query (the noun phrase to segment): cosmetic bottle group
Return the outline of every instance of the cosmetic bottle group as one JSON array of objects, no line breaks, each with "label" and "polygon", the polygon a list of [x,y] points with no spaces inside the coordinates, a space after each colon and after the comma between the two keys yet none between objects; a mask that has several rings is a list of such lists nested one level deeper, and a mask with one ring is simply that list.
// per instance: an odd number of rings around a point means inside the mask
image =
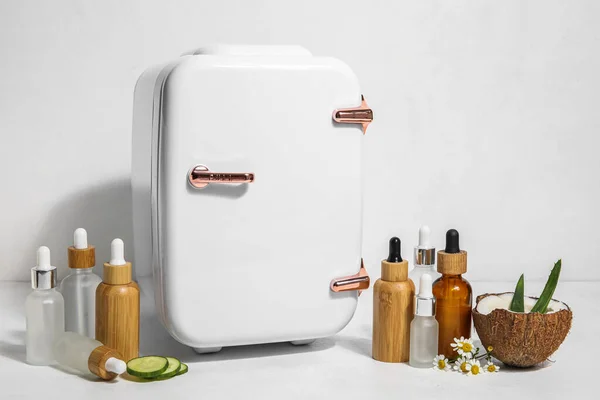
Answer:
[{"label": "cosmetic bottle group", "polygon": [[84,374],[92,374],[109,381],[125,371],[125,362],[138,356],[140,296],[138,286],[132,279],[132,265],[124,259],[124,245],[122,239],[115,239],[111,244],[111,261],[104,264],[104,280],[93,273],[95,264],[95,247],[88,244],[86,231],[80,228],[75,231],[73,246],[68,247],[68,262],[71,272],[61,283],[59,292],[57,288],[57,269],[50,263],[50,250],[42,245],[37,252],[37,265],[31,270],[32,286],[33,290],[26,299],[26,361],[33,365],[49,365],[55,362]]},{"label": "cosmetic bottle group", "polygon": [[[111,244],[111,258],[104,266],[102,280],[92,272],[95,262],[95,247],[88,244],[86,230],[76,229],[73,244],[68,249],[68,262],[71,272],[60,284],[60,293],[57,289],[57,268],[51,265],[50,250],[46,247],[39,247],[37,254],[37,264],[31,271],[32,291],[26,300],[26,362],[35,365],[48,365],[55,362],[83,373],[92,373],[104,379],[111,379],[125,370],[125,362],[138,357],[140,297],[139,286],[132,279],[132,265],[124,259],[124,242],[116,238]],[[381,262],[381,278],[374,284],[372,355],[378,361],[393,363],[408,362],[412,366],[420,368],[429,367],[437,354],[453,357],[452,340],[460,337],[469,338],[471,334],[471,313],[472,291],[470,284],[462,276],[467,270],[467,252],[460,249],[458,232],[452,228],[447,232],[445,249],[437,252],[437,269],[435,248],[430,244],[430,228],[423,226],[419,232],[419,243],[414,252],[414,269],[409,272],[408,261],[402,258],[400,239],[395,237],[390,240],[388,257]]]},{"label": "cosmetic bottle group", "polygon": [[389,257],[381,262],[381,278],[374,284],[373,299],[373,324],[372,355],[375,360],[394,363],[407,362],[413,367],[422,368],[430,368],[435,355],[442,354],[450,358],[456,354],[451,346],[455,338],[471,338],[471,313],[472,291],[470,283],[461,276],[467,271],[467,252],[460,249],[458,232],[452,228],[447,232],[445,249],[437,252],[437,269],[435,248],[430,244],[430,229],[424,225],[419,232],[419,244],[414,251],[414,268],[409,274],[407,261],[402,259],[400,239],[395,237],[390,240]]}]

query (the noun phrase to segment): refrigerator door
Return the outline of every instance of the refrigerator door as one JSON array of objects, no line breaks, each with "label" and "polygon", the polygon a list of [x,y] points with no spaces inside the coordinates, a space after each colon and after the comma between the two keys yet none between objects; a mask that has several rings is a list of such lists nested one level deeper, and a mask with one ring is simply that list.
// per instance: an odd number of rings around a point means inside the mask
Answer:
[{"label": "refrigerator door", "polygon": [[181,58],[175,66],[171,65],[156,91],[152,185],[153,195],[155,287],[159,301],[159,312],[167,329],[178,341],[196,348],[204,348],[284,341],[299,341],[333,335],[350,321],[357,305],[357,291],[335,292],[330,289],[331,279],[357,273],[361,265],[362,181],[361,165],[363,134],[360,125],[336,124],[331,117],[334,109],[361,105],[361,94],[357,79],[349,67],[335,59],[310,56],[306,51],[277,53],[199,51]]}]

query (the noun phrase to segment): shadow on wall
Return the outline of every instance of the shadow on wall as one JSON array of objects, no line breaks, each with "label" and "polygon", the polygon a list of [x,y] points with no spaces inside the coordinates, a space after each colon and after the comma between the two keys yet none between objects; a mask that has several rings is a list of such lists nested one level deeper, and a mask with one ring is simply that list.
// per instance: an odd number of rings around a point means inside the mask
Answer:
[{"label": "shadow on wall", "polygon": [[[125,255],[127,260],[134,262],[133,257],[132,197],[129,177],[107,182],[72,195],[59,203],[51,210],[49,218],[43,223],[35,242],[37,246],[44,245],[50,247],[52,264],[58,268],[58,279],[61,280],[69,273],[67,263],[67,248],[72,245],[74,229],[81,227],[88,231],[88,242],[96,247],[96,266],[93,271],[102,277],[102,264],[110,259],[110,242],[115,238],[120,237],[125,243]],[[132,273],[136,275],[135,262]],[[32,249],[34,255],[36,249]]]}]

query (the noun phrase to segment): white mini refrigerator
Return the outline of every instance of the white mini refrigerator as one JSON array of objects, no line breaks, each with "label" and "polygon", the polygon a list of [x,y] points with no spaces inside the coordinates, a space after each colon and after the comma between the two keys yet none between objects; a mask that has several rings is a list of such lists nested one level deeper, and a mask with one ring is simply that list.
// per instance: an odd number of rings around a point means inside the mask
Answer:
[{"label": "white mini refrigerator", "polygon": [[136,85],[134,103],[132,182],[136,265],[152,265],[156,308],[164,326],[176,340],[201,352],[211,352],[227,346],[289,341],[297,345],[335,334],[347,325],[356,310],[359,292],[370,285],[361,257],[362,223],[362,152],[365,131],[374,114],[362,97],[358,79],[348,66],[335,58],[313,56],[305,49],[294,46],[208,46],[143,72]]}]

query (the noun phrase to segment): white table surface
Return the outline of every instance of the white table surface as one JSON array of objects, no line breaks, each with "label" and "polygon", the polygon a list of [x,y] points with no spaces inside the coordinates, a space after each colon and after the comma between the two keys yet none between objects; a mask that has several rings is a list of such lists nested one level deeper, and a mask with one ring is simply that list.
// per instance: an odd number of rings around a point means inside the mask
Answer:
[{"label": "white table surface", "polygon": [[[188,374],[165,381],[140,383],[121,379],[110,382],[97,381],[70,374],[54,367],[38,367],[25,364],[24,331],[24,301],[30,289],[27,282],[0,282],[0,399],[26,398],[51,399],[107,399],[115,395],[119,399],[131,398],[196,399],[231,398],[291,399],[295,398],[394,399],[475,399],[517,398],[538,399],[585,399],[598,398],[598,389],[593,380],[600,379],[600,282],[561,282],[554,297],[566,302],[574,311],[573,327],[565,342],[553,357],[556,362],[526,370],[512,369],[502,366],[500,373],[471,377],[428,369],[415,369],[403,364],[387,364],[374,361],[371,357],[371,319],[372,291],[368,290],[361,296],[355,317],[345,329],[337,335],[319,340],[308,346],[295,347],[286,343],[228,348],[214,355],[199,355],[173,340],[152,314],[149,293],[142,293],[142,314],[140,348],[141,354],[158,354],[178,357],[189,365]],[[510,291],[514,283],[504,282],[494,283],[474,282],[474,293]],[[543,283],[527,283],[526,294],[540,293]]]}]

